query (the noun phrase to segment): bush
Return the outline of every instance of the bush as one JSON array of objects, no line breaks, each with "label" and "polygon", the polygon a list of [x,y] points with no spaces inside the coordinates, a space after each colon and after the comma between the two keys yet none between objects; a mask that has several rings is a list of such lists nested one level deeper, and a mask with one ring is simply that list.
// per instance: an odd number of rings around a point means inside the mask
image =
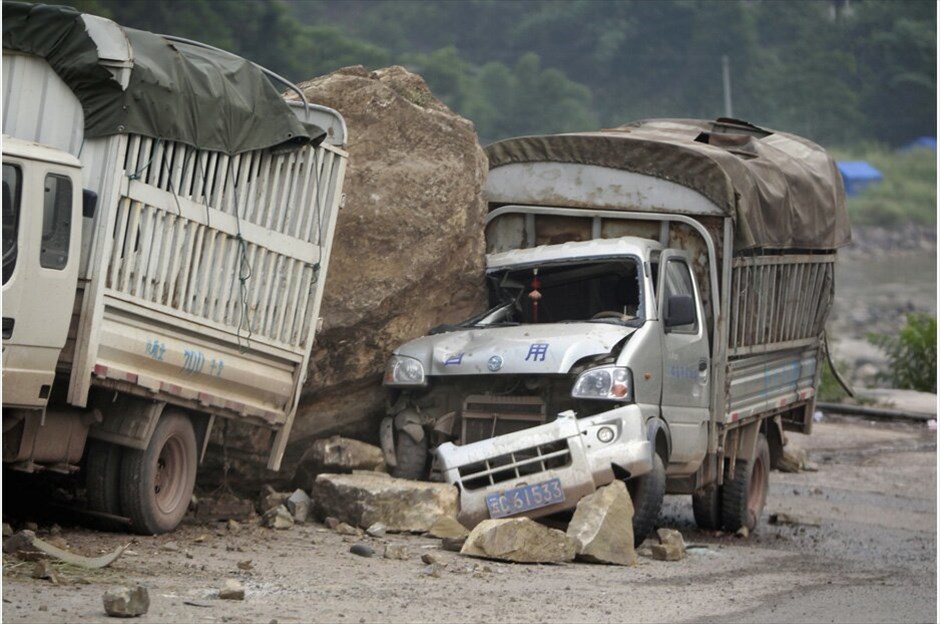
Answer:
[{"label": "bush", "polygon": [[889,363],[889,372],[883,376],[896,388],[936,393],[937,389],[937,318],[924,314],[909,314],[905,325],[897,336],[889,336],[869,334],[868,341],[886,351]]}]

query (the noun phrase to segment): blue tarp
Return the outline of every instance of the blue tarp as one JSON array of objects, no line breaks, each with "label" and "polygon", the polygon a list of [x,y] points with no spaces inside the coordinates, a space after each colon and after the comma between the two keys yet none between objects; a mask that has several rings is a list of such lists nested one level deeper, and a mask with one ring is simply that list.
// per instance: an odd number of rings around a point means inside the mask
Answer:
[{"label": "blue tarp", "polygon": [[881,172],[867,162],[863,161],[838,161],[837,166],[842,176],[845,190],[847,196],[856,196],[860,194],[867,188],[873,184],[883,180],[883,176]]}]

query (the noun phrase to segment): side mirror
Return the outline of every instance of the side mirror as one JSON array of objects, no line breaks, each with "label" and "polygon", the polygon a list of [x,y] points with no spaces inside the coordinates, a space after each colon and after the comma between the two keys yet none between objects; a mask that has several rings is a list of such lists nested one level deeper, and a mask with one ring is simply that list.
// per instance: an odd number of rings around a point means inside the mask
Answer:
[{"label": "side mirror", "polygon": [[93,218],[96,212],[98,197],[97,193],[88,189],[83,189],[82,196],[83,203],[82,206],[82,213],[84,218]]},{"label": "side mirror", "polygon": [[674,327],[692,324],[695,322],[695,302],[692,295],[684,294],[670,296],[666,303],[664,315],[664,326],[667,330]]}]

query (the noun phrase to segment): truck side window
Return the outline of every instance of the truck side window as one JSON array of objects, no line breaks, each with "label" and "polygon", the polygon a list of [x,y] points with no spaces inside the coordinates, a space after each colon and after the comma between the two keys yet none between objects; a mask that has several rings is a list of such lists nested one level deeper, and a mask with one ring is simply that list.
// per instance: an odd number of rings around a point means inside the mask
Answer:
[{"label": "truck side window", "polygon": [[43,268],[61,270],[66,267],[68,259],[71,229],[72,207],[73,198],[71,181],[67,176],[56,174],[47,174],[45,181],[42,237],[40,257],[40,263]]},{"label": "truck side window", "polygon": [[[668,298],[674,295],[691,295],[695,301],[695,296],[691,274],[688,266],[683,260],[671,259],[667,263],[664,279],[663,292],[663,301],[668,301]],[[694,333],[698,331],[698,318],[694,323],[674,327],[671,331]]]},{"label": "truck side window", "polygon": [[12,275],[16,263],[19,208],[20,200],[20,190],[22,174],[19,167],[8,164],[3,164],[2,209],[2,280],[4,285]]}]

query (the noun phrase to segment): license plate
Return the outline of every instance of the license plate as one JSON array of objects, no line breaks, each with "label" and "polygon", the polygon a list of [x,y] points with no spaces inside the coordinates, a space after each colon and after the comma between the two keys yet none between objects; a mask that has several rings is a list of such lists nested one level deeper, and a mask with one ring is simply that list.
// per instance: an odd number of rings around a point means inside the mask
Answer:
[{"label": "license plate", "polygon": [[486,501],[489,512],[491,518],[499,518],[517,514],[527,511],[563,502],[565,498],[561,485],[560,479],[556,478],[544,482],[518,487],[505,491],[488,495]]}]

